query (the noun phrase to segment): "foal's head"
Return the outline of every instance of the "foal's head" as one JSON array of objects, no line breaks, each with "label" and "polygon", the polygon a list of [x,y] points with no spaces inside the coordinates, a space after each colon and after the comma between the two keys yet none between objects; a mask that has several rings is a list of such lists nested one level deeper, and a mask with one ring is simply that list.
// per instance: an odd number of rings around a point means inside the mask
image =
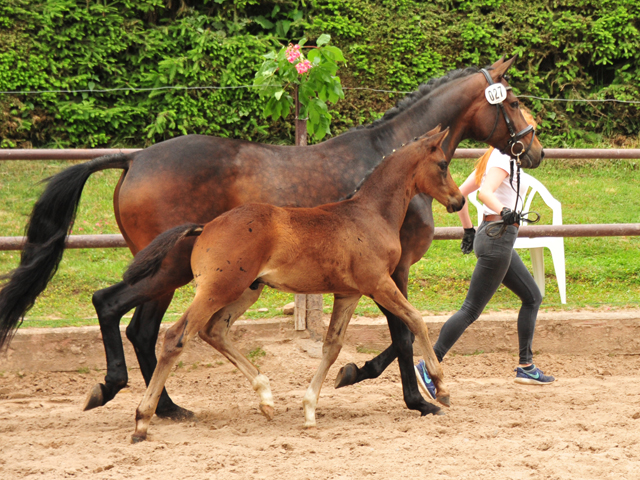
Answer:
[{"label": "foal's head", "polygon": [[490,89],[485,95],[478,96],[476,108],[472,109],[473,113],[470,123],[473,127],[474,139],[488,143],[513,158],[519,157],[522,168],[537,168],[544,157],[543,148],[535,134],[535,130],[529,126],[520,109],[520,103],[512,91],[506,79],[505,74],[515,61],[517,55],[508,60],[501,59],[485,70],[491,81],[481,72],[473,76],[479,90]]},{"label": "foal's head", "polygon": [[422,159],[417,169],[416,184],[419,191],[434,198],[446,207],[447,211],[451,213],[461,210],[465,202],[464,196],[460,192],[449,171],[449,162],[442,148],[442,144],[449,132],[448,128],[441,132],[439,126],[417,139],[411,151],[415,154],[420,155]]}]

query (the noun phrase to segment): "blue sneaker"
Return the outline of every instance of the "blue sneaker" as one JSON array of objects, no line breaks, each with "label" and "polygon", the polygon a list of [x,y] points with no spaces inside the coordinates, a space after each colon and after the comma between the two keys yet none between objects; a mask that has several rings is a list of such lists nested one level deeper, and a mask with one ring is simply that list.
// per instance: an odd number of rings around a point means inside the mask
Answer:
[{"label": "blue sneaker", "polygon": [[554,377],[549,375],[545,375],[541,370],[534,365],[532,370],[525,370],[521,367],[515,368],[516,374],[515,382],[522,384],[528,384],[543,385],[552,383],[556,380]]},{"label": "blue sneaker", "polygon": [[428,373],[424,360],[420,360],[420,362],[414,367],[418,381],[418,384],[422,390],[430,399],[435,400],[436,398],[436,389]]}]

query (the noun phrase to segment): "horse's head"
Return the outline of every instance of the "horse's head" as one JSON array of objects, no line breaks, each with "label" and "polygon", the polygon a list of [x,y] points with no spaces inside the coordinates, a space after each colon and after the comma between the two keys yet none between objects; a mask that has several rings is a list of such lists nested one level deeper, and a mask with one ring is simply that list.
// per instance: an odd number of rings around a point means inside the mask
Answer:
[{"label": "horse's head", "polygon": [[421,158],[416,177],[416,186],[419,191],[434,198],[444,205],[449,213],[461,210],[465,202],[464,198],[453,179],[449,170],[449,163],[441,145],[449,133],[449,128],[441,131],[439,126],[417,139],[414,151]]},{"label": "horse's head", "polygon": [[543,147],[536,137],[534,126],[528,124],[521,111],[519,102],[505,78],[505,74],[515,61],[517,55],[508,60],[501,59],[490,67],[482,70],[474,78],[478,85],[478,91],[485,93],[477,96],[477,107],[473,109],[472,128],[475,140],[486,142],[513,158],[519,159],[523,168],[537,168],[544,157]]}]

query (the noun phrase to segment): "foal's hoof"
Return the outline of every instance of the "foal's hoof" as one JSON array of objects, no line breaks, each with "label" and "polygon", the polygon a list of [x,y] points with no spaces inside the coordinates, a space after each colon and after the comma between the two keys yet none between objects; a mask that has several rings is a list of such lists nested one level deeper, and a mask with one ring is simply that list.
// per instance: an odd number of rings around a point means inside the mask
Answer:
[{"label": "foal's hoof", "polygon": [[437,397],[437,401],[441,404],[447,407],[450,407],[450,398],[448,394],[447,396],[443,396]]},{"label": "foal's hoof", "polygon": [[102,406],[106,403],[104,399],[104,388],[105,388],[103,384],[96,384],[87,395],[83,409],[85,411],[93,409]]},{"label": "foal's hoof", "polygon": [[350,363],[343,366],[338,373],[336,377],[334,385],[336,389],[346,386],[351,385],[356,383],[357,377],[358,367],[354,363]]},{"label": "foal's hoof", "polygon": [[136,444],[142,442],[146,440],[146,435],[136,434],[135,433],[132,435],[131,442],[132,444]]},{"label": "foal's hoof", "polygon": [[161,410],[157,409],[155,413],[159,418],[168,419],[178,422],[192,421],[196,419],[195,414],[191,411],[183,408],[177,405],[173,404],[172,406]]},{"label": "foal's hoof", "polygon": [[269,420],[273,420],[275,413],[274,407],[270,405],[260,405],[259,407],[262,414]]}]

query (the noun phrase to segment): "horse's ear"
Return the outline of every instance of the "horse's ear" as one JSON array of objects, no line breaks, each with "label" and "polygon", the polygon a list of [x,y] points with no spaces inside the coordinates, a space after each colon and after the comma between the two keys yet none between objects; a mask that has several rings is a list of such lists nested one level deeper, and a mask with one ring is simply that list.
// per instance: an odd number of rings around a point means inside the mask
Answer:
[{"label": "horse's ear", "polygon": [[519,56],[516,54],[511,58],[505,61],[498,66],[491,70],[489,72],[493,80],[496,81],[502,77],[515,62]]},{"label": "horse's ear", "polygon": [[492,69],[494,69],[498,67],[503,64],[503,63],[505,59],[506,55],[503,55],[501,58],[492,65],[491,66]]}]

